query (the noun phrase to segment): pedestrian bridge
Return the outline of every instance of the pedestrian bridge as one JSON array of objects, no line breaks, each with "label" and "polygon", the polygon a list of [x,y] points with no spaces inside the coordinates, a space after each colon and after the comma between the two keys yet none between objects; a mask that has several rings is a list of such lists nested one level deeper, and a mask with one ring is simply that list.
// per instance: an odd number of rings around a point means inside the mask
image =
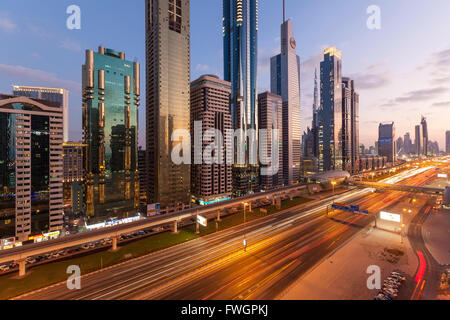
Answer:
[{"label": "pedestrian bridge", "polygon": [[371,182],[353,181],[348,184],[364,188],[373,188],[377,190],[389,190],[405,192],[416,193],[428,194],[433,195],[443,195],[445,190],[446,189],[440,188],[435,188],[419,186],[411,186],[405,185],[391,184],[376,182]]}]

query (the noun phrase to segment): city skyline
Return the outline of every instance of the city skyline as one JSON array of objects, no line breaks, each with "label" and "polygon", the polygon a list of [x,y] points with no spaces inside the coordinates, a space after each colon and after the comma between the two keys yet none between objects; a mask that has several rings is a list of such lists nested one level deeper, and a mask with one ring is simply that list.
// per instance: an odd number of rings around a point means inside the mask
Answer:
[{"label": "city skyline", "polygon": [[[361,131],[361,144],[372,145],[377,139],[377,123],[395,120],[398,134],[412,133],[422,114],[427,118],[430,141],[438,140],[441,150],[445,144],[445,119],[449,117],[450,94],[445,82],[450,78],[450,54],[449,45],[440,41],[449,22],[445,20],[445,15],[430,9],[425,4],[400,1],[394,4],[381,0],[382,30],[369,30],[366,26],[368,1],[360,1],[350,9],[350,1],[339,6],[329,1],[329,6],[346,15],[353,15],[356,19],[340,24],[331,32],[317,20],[309,17],[317,13],[322,4],[302,3],[287,1],[288,18],[292,18],[297,39],[297,51],[302,61],[302,96],[301,127],[305,128],[311,123],[314,70],[318,65],[323,47],[335,45],[343,51],[343,76],[349,76],[355,80],[356,88],[360,93],[361,127],[367,129]],[[99,13],[95,8],[100,4],[91,4],[88,8],[85,1],[79,2],[83,15],[81,31],[71,31],[65,28],[67,1],[59,1],[44,8],[22,1],[5,1],[0,15],[0,32],[17,54],[9,57],[6,52],[0,54],[0,92],[10,93],[13,84],[36,85],[67,88],[70,94],[70,140],[81,140],[81,89],[79,65],[83,58],[83,50],[101,44],[128,52],[141,63],[145,62],[144,27],[143,19],[134,19],[127,29],[134,31],[128,38],[112,22],[117,15],[133,16],[143,15],[141,7],[123,9],[121,2],[113,2],[106,12],[112,19],[103,20],[98,37],[92,37],[89,31],[98,27],[98,23],[88,17]],[[203,5],[196,1],[191,2],[192,19],[191,25],[192,43],[191,80],[205,73],[217,74],[222,79],[222,8],[220,0],[215,0]],[[270,57],[280,52],[279,25],[282,15],[281,4],[259,1],[258,93],[268,90],[270,86]],[[429,25],[408,24],[408,28],[395,21],[398,15],[402,15],[402,21],[414,20],[420,11],[423,19],[432,15]],[[140,145],[144,145],[145,139],[144,105],[140,112]],[[211,11],[211,15],[199,19],[203,9]],[[440,1],[442,9],[450,6],[446,1]],[[18,39],[29,39],[26,45],[19,43]],[[280,19],[268,18],[277,12]],[[57,19],[44,19],[49,16],[61,17]],[[57,41],[57,48],[48,44]],[[404,59],[404,52],[408,52],[408,59]],[[22,25],[18,21],[29,21]],[[351,29],[352,37],[347,36]],[[204,25],[210,26],[206,31]]]}]

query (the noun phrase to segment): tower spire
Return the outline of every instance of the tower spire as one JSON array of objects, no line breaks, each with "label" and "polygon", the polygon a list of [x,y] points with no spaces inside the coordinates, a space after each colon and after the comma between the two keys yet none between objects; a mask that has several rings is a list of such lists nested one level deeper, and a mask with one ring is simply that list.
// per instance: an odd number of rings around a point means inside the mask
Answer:
[{"label": "tower spire", "polygon": [[283,24],[286,20],[285,19],[285,0],[283,0]]}]

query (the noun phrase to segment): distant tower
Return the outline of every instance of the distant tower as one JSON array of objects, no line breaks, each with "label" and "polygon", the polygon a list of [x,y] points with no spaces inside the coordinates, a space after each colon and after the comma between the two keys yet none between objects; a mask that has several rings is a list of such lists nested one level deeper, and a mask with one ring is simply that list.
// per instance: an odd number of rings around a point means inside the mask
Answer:
[{"label": "distant tower", "polygon": [[422,136],[422,151],[424,156],[427,157],[428,155],[428,134],[427,123],[426,118],[422,116],[421,120]]},{"label": "distant tower", "polygon": [[320,107],[319,93],[318,82],[317,73],[317,69],[315,69],[314,90],[313,114],[312,130],[313,140],[313,156],[317,158],[319,153],[318,138],[319,125],[318,118],[318,111]]}]

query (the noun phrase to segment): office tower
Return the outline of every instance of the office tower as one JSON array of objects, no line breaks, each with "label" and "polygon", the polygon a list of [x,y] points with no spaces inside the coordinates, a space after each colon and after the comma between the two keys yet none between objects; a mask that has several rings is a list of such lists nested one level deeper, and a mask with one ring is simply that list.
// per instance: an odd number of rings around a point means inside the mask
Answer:
[{"label": "office tower", "polygon": [[319,123],[319,171],[339,170],[343,170],[343,157],[342,152],[343,148],[342,119],[342,55],[340,51],[334,47],[330,47],[324,51],[324,60],[320,65],[321,70],[320,74],[321,82],[321,105],[318,113]]},{"label": "office tower", "polygon": [[148,203],[160,203],[161,208],[174,207],[183,208],[185,204],[190,204],[190,164],[185,164],[176,165],[172,160],[171,155],[172,151],[180,142],[171,140],[173,132],[180,129],[189,132],[190,117],[190,0],[146,0],[146,130],[148,186]]},{"label": "office tower", "polygon": [[[269,92],[265,92],[258,95],[258,106],[259,108],[258,119],[261,130],[267,130],[267,158],[270,159],[270,165],[266,166],[261,165],[261,169],[266,167],[278,168],[278,170],[273,171],[274,175],[268,175],[260,174],[260,185],[263,190],[270,189],[283,185],[284,181],[282,166],[283,160],[283,154],[282,119],[282,97]],[[275,162],[276,151],[271,148],[278,147],[278,158]],[[272,139],[278,138],[276,142]],[[273,130],[277,130],[277,133]]]},{"label": "office tower", "polygon": [[28,240],[28,236],[41,234],[45,232],[61,230],[63,223],[63,161],[61,157],[63,150],[63,111],[59,103],[20,96],[0,95],[0,180],[2,187],[0,191],[0,238],[15,237],[20,241]]},{"label": "office tower", "polygon": [[404,135],[403,143],[404,147],[404,152],[407,154],[409,154],[413,153],[413,144],[410,135],[410,133],[409,132]]},{"label": "office tower", "polygon": [[402,137],[399,137],[396,141],[396,147],[397,155],[404,154],[404,142]]},{"label": "office tower", "polygon": [[318,85],[317,70],[316,68],[315,70],[314,86],[314,90],[313,115],[312,129],[313,141],[313,156],[317,158],[319,153],[318,150],[319,150],[318,145],[319,123],[318,118],[318,111],[320,107],[320,102]]},{"label": "office tower", "polygon": [[[242,130],[243,134],[240,143],[245,147],[246,159],[244,164],[235,163],[233,170],[233,194],[238,196],[253,192],[258,186],[258,165],[249,161],[249,153],[253,146],[258,143],[258,127],[257,116],[258,112],[257,99],[257,53],[258,23],[258,0],[223,0],[223,23],[224,65],[224,80],[231,82],[232,88],[230,99],[230,106],[233,130]],[[255,130],[255,135],[250,135],[251,130]]]},{"label": "office tower", "polygon": [[342,111],[343,151],[343,168],[351,173],[358,171],[359,165],[359,153],[358,149],[359,145],[359,95],[355,90],[354,80],[344,77],[342,80]]},{"label": "office tower", "polygon": [[64,209],[66,214],[73,214],[78,215],[83,213],[83,183],[84,179],[83,162],[83,154],[84,144],[75,142],[65,142],[63,145],[63,167],[64,173],[63,177],[64,197],[65,207]]},{"label": "office tower", "polygon": [[[232,165],[226,163],[226,149],[220,147],[220,137],[224,137],[227,131],[231,130],[232,126],[231,122],[230,105],[231,83],[220,79],[216,76],[210,75],[205,75],[192,82],[191,87],[191,135],[193,143],[196,134],[200,135],[205,138],[202,142],[201,148],[193,148],[191,159],[199,159],[203,152],[207,153],[211,159],[203,158],[203,161],[195,161],[191,167],[191,191],[193,200],[202,205],[230,199],[232,192]],[[213,132],[217,133],[207,139],[207,132]]]},{"label": "office tower", "polygon": [[384,124],[380,123],[379,128],[378,152],[378,156],[387,156],[387,162],[394,165],[396,161],[396,156],[395,133],[395,129],[394,122],[388,124]]},{"label": "office tower", "polygon": [[420,125],[416,125],[415,128],[415,153],[419,158],[422,154],[422,140],[421,127]]},{"label": "office tower", "polygon": [[283,168],[284,182],[286,185],[296,183],[300,178],[301,146],[302,136],[300,122],[300,59],[296,52],[296,42],[293,31],[292,20],[285,20],[285,8],[283,0],[283,22],[281,26],[281,53],[271,58],[271,89],[272,93],[282,96],[283,106]]},{"label": "office tower", "polygon": [[85,147],[84,162],[85,207],[87,216],[98,218],[125,216],[136,213],[139,203],[139,185],[137,149],[138,129],[138,109],[140,98],[140,78],[139,63],[125,60],[125,53],[99,47],[98,52],[86,49],[86,61],[82,68],[83,106],[83,135]]},{"label": "office tower", "polygon": [[138,164],[139,174],[140,196],[140,204],[144,206],[147,205],[147,190],[146,186],[148,185],[147,161],[147,152],[140,147],[139,146],[138,153]]},{"label": "office tower", "polygon": [[63,141],[66,142],[69,140],[69,91],[65,89],[59,88],[34,87],[30,86],[27,86],[13,85],[13,95],[31,97],[29,98],[41,99],[53,102],[58,103],[63,110],[63,122],[64,126],[63,131]]},{"label": "office tower", "polygon": [[445,150],[446,154],[450,154],[450,130],[448,131],[446,131],[446,146]]},{"label": "office tower", "polygon": [[422,137],[421,141],[422,145],[422,153],[426,158],[428,155],[428,142],[429,140],[428,135],[428,131],[426,118],[422,116],[421,121]]}]

